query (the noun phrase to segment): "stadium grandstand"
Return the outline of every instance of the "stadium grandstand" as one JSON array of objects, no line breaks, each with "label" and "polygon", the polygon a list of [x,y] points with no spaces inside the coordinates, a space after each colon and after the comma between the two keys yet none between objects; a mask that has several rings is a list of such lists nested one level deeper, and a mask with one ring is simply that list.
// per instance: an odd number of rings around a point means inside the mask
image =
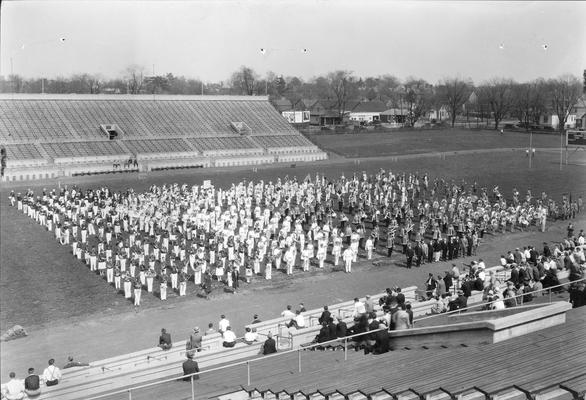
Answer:
[{"label": "stadium grandstand", "polygon": [[221,96],[75,95],[19,95],[0,95],[0,139],[6,151],[6,167],[3,180],[10,181],[53,178],[72,175],[124,171],[147,171],[158,169],[246,165],[254,165],[279,162],[297,162],[323,160],[328,155],[293,128],[270,104],[267,97]]}]

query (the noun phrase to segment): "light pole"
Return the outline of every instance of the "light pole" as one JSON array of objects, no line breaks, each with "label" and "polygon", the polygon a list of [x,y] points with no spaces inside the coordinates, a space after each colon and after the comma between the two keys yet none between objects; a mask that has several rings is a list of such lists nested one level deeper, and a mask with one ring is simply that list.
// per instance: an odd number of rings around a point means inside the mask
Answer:
[{"label": "light pole", "polygon": [[532,130],[530,133],[529,154],[528,152],[529,160],[529,169],[533,168],[532,167],[533,150],[532,145]]},{"label": "light pole", "polygon": [[[66,41],[66,37],[59,37],[61,38],[33,42],[21,45],[19,49],[14,50],[11,54],[10,59],[10,69],[12,84],[12,92],[14,95],[15,89],[15,81],[14,68],[13,57],[20,51],[24,51],[28,47],[36,46],[54,42],[63,43]],[[41,88],[43,94],[44,92],[44,78],[41,78]]]}]

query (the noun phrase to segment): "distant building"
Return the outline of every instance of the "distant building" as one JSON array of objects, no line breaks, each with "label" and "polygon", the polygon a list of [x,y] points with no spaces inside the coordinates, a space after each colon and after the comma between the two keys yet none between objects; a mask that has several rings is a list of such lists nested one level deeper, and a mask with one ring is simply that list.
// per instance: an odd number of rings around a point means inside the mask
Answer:
[{"label": "distant building", "polygon": [[371,101],[369,102],[364,102],[360,103],[349,113],[348,117],[350,121],[362,122],[367,123],[379,122],[381,118],[381,112],[385,111],[387,108],[385,103],[378,101]]},{"label": "distant building", "polygon": [[441,106],[439,110],[437,109],[432,109],[428,114],[428,118],[431,120],[435,120],[439,122],[439,121],[448,120],[450,115],[448,110],[446,106],[444,105],[445,106]]},{"label": "distant building", "polygon": [[[548,112],[542,115],[541,115],[539,120],[539,124],[546,127],[549,127],[556,130],[559,128],[559,119],[557,115],[551,112]],[[569,114],[565,124],[565,128],[575,128],[577,124],[577,120],[580,120],[580,123],[582,123],[582,119],[577,119],[576,111],[572,110],[573,111]]]},{"label": "distant building", "polygon": [[312,101],[308,100],[304,100],[305,106],[312,104],[308,108],[310,112],[310,124],[320,126],[339,125],[344,123],[348,116],[360,103],[359,101],[351,100],[346,101],[344,110],[339,111],[337,101],[333,100],[318,100]]},{"label": "distant building", "polygon": [[394,108],[390,108],[380,113],[380,122],[390,124],[401,126],[405,124],[408,113],[407,109]]}]

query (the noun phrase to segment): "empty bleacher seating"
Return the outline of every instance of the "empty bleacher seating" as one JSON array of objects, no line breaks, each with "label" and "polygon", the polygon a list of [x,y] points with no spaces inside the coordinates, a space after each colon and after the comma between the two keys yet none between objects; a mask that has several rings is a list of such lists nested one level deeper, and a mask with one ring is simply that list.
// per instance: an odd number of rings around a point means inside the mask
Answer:
[{"label": "empty bleacher seating", "polygon": [[[138,166],[142,170],[171,167],[254,165],[277,162],[315,161],[324,159],[328,156],[292,127],[271,105],[265,97],[212,96],[172,96],[78,95],[30,95],[26,94],[0,95],[0,141],[9,147],[6,180],[30,179],[26,177],[65,176],[71,173],[82,173],[78,168],[63,170],[64,164],[104,162],[103,167],[91,171],[107,172],[111,162],[133,155],[139,162],[168,159],[172,162],[155,166]],[[111,138],[101,127],[116,125],[120,134]],[[47,164],[47,171],[26,171],[22,169]],[[193,162],[184,162],[191,157]]]},{"label": "empty bleacher seating", "polygon": [[68,142],[42,143],[41,145],[48,155],[56,161],[62,159],[64,160],[80,158],[91,158],[106,157],[109,159],[121,159],[127,156],[128,152],[123,149],[117,142],[109,141],[105,141],[101,142]]},{"label": "empty bleacher seating", "polygon": [[207,137],[205,138],[189,138],[188,141],[193,144],[195,148],[196,148],[204,154],[240,154],[244,153],[249,154],[259,154],[263,152],[262,148],[256,144],[248,137]]},{"label": "empty bleacher seating", "polygon": [[132,140],[127,140],[123,142],[131,152],[136,155],[140,154],[159,153],[177,153],[192,152],[192,151],[181,138],[177,138],[175,139],[154,139]]}]

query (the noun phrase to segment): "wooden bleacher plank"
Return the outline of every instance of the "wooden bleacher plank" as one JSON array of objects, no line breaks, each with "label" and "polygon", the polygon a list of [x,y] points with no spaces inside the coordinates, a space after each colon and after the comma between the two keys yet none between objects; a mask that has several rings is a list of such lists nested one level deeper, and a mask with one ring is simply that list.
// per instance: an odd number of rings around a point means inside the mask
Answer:
[{"label": "wooden bleacher plank", "polygon": [[560,385],[561,388],[570,392],[577,398],[584,399],[586,392],[586,374],[583,374],[562,383]]}]

